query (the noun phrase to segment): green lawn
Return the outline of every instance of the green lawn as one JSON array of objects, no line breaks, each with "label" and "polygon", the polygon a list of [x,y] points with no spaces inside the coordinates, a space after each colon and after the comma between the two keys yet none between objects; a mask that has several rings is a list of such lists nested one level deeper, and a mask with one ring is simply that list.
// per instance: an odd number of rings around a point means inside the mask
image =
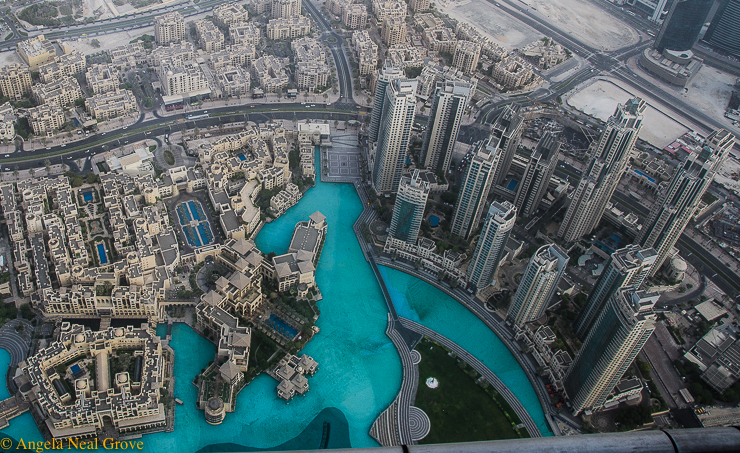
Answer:
[{"label": "green lawn", "polygon": [[[512,426],[521,422],[505,400],[490,385],[486,391],[475,383],[478,376],[474,378],[467,373],[473,369],[468,366],[465,371],[457,364],[457,359],[449,356],[446,349],[424,338],[416,349],[423,355],[419,367],[419,382],[415,405],[426,412],[431,422],[431,432],[419,443],[424,444],[509,439],[523,437],[529,437],[525,430],[515,431]],[[428,377],[435,377],[439,382],[438,388],[432,390],[425,384]],[[494,400],[493,394],[497,395]]]},{"label": "green lawn", "polygon": [[163,155],[165,162],[169,165],[174,165],[175,163],[175,158],[173,154],[170,150],[165,150],[164,153],[164,157]]}]

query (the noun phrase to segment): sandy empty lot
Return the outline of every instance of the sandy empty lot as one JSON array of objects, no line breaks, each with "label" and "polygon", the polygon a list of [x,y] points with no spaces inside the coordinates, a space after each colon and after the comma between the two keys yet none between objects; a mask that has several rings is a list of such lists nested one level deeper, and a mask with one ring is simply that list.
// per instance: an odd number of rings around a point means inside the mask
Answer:
[{"label": "sandy empty lot", "polygon": [[516,19],[485,0],[461,0],[463,1],[436,2],[440,11],[461,22],[467,22],[476,27],[480,32],[505,48],[510,50],[521,47],[542,37],[542,34]]},{"label": "sandy empty lot", "polygon": [[640,132],[640,138],[657,147],[662,149],[688,130],[687,127],[657,109],[662,107],[644,93],[631,92],[608,81],[598,80],[570,97],[567,102],[572,106],[605,121],[614,113],[617,104],[625,102],[635,96],[640,96],[649,104],[646,111],[644,124]]},{"label": "sandy empty lot", "polygon": [[636,30],[587,0],[529,0],[537,6],[537,13],[549,20],[552,25],[569,32],[575,38],[590,46],[609,51],[634,44],[639,41],[639,35]]}]

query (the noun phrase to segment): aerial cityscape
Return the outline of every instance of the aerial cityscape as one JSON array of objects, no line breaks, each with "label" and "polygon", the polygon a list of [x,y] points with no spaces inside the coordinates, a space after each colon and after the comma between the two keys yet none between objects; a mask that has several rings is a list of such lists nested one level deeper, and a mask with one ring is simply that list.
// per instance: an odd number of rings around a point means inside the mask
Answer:
[{"label": "aerial cityscape", "polygon": [[740,149],[740,0],[19,0],[0,5],[0,273],[0,368],[7,370],[0,391],[0,450],[88,449],[201,452],[373,448],[399,452],[420,449],[481,451],[740,451]]}]

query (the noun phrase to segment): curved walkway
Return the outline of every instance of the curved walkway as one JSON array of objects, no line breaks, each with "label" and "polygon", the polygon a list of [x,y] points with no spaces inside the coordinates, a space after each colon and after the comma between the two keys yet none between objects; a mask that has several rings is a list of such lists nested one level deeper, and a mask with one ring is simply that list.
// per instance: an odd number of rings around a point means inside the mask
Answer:
[{"label": "curved walkway", "polygon": [[411,445],[414,440],[412,428],[410,409],[416,394],[418,382],[418,367],[414,362],[411,351],[404,340],[396,329],[397,322],[389,313],[386,334],[392,341],[398,352],[402,363],[403,375],[401,387],[397,396],[388,408],[380,414],[371,427],[370,434],[375,440],[383,446]]},{"label": "curved walkway", "polygon": [[398,270],[420,279],[442,291],[463,305],[489,327],[507,347],[525,372],[537,395],[547,420],[551,428],[556,435],[562,434],[553,418],[558,413],[550,403],[549,398],[544,389],[544,385],[537,377],[532,363],[525,358],[513,340],[513,334],[497,319],[482,306],[474,301],[472,297],[459,288],[453,289],[447,285],[443,284],[434,276],[418,271],[411,265],[403,265],[399,262],[377,256],[377,264]]},{"label": "curved walkway", "polygon": [[509,404],[520,419],[531,437],[542,437],[541,432],[529,414],[516,397],[497,376],[480,361],[454,342],[434,331],[420,324],[405,318],[400,318],[401,324],[408,329],[414,331],[431,339],[441,344],[456,354],[471,366],[490,383],[504,398]]},{"label": "curved walkway", "polygon": [[[26,359],[30,344],[30,332],[32,329],[29,322],[24,319],[13,319],[0,327],[0,348],[7,350],[10,354],[11,358],[11,368]],[[16,330],[17,325],[24,325],[24,331],[20,335]]]}]

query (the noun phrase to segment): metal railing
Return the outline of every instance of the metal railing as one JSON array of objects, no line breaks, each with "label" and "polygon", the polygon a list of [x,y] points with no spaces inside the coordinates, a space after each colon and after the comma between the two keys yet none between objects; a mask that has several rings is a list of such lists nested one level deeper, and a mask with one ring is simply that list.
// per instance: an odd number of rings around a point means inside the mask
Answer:
[{"label": "metal railing", "polygon": [[554,437],[479,442],[368,448],[362,449],[333,449],[332,453],[436,453],[449,452],[472,453],[504,452],[511,453],[583,452],[614,453],[713,453],[740,452],[740,429],[736,427],[722,427],[720,428],[700,428],[673,430],[656,430]]}]

